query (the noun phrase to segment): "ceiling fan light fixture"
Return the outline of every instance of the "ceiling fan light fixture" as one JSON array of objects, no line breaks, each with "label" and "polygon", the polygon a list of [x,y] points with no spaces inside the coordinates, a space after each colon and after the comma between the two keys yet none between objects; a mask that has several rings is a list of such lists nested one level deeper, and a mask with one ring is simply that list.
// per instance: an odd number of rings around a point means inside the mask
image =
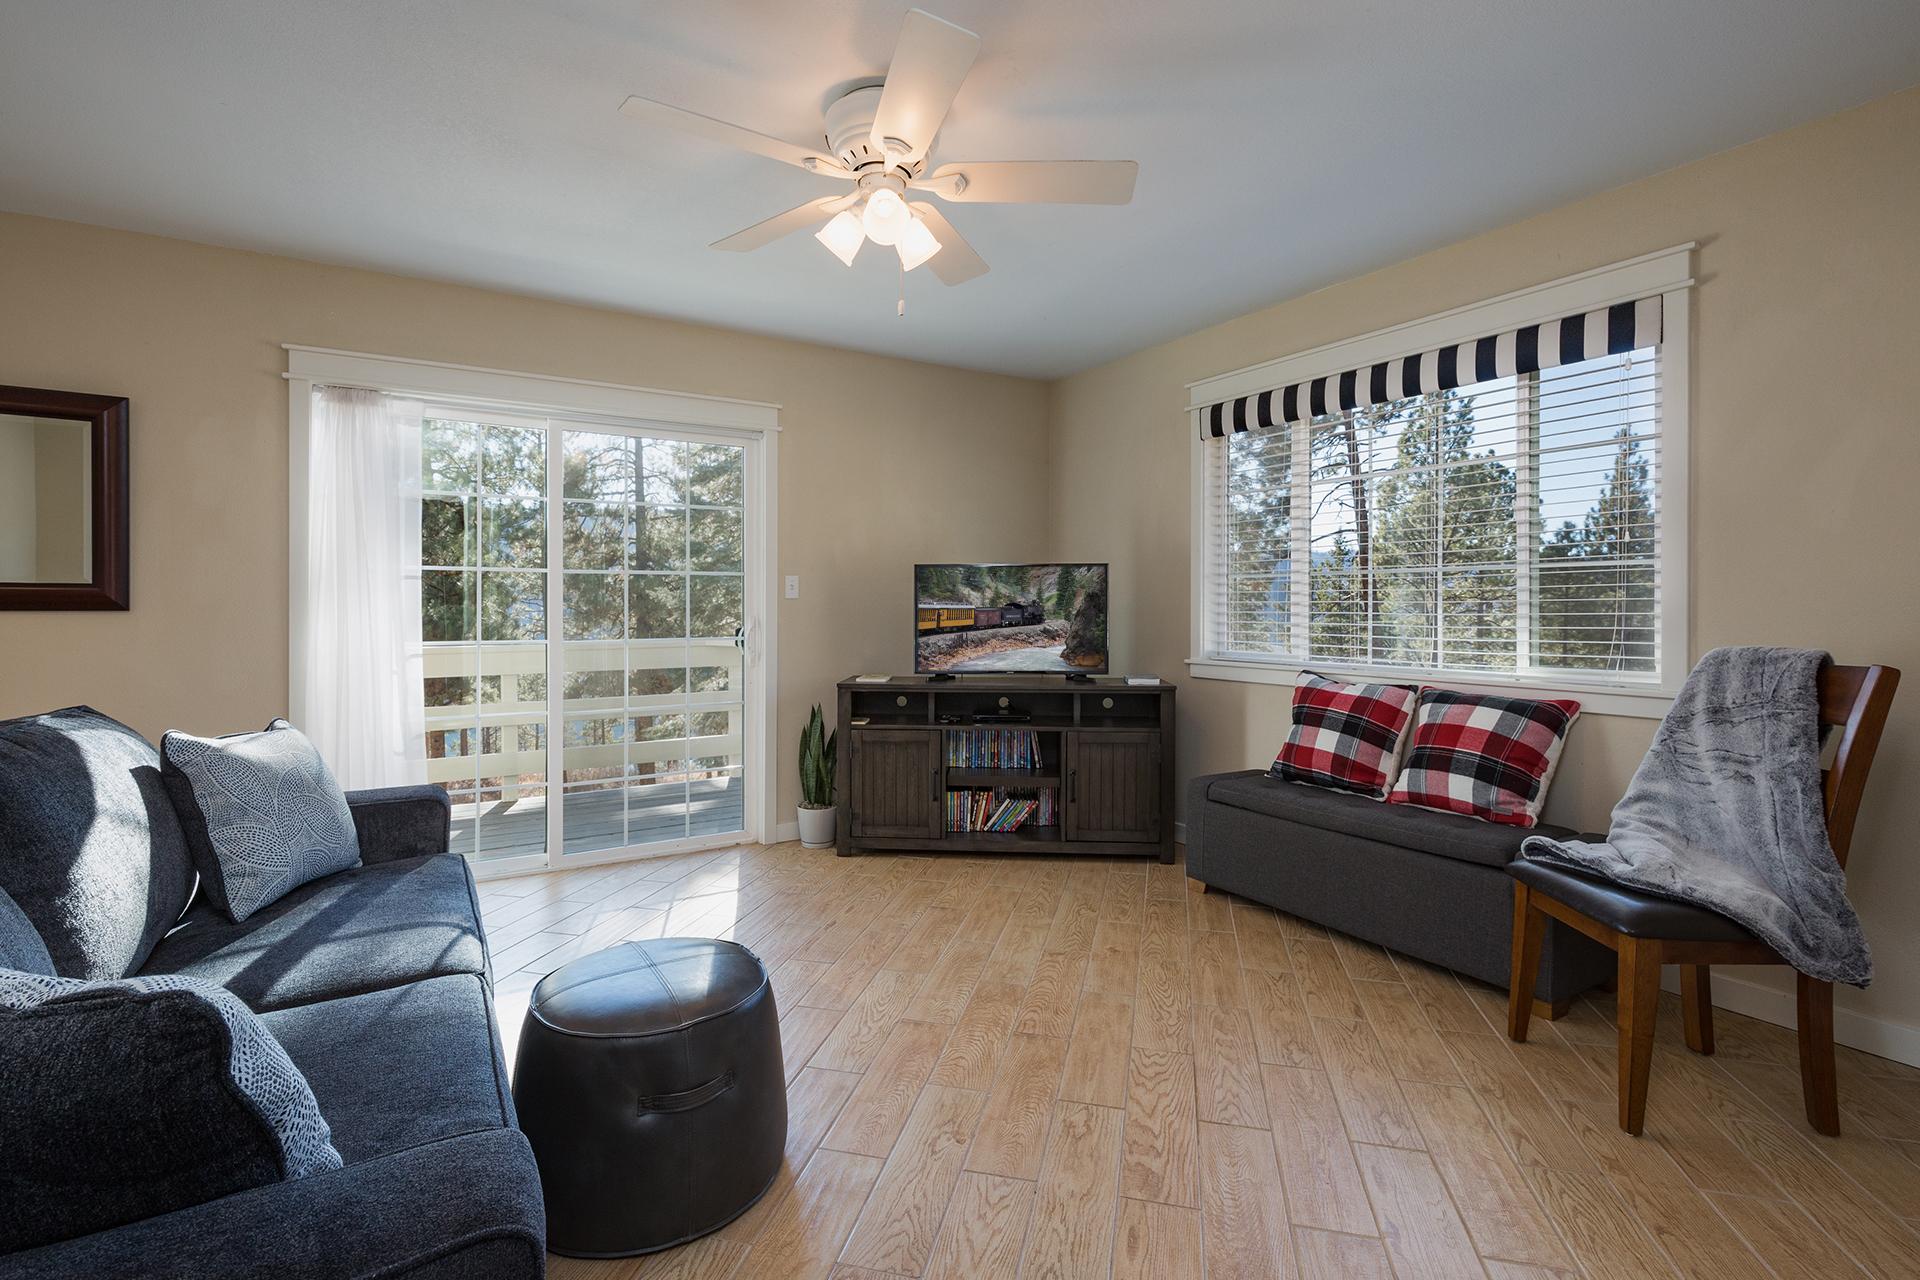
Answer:
[{"label": "ceiling fan light fixture", "polygon": [[1125,205],[1133,198],[1138,166],[1134,161],[972,161],[929,167],[944,122],[979,52],[979,36],[916,8],[905,16],[885,76],[860,80],[834,95],[824,108],[824,151],[643,97],[629,96],[619,108],[629,118],[664,126],[850,184],[844,195],[814,199],[712,243],[714,249],[741,253],[761,248],[806,227],[849,268],[866,240],[894,248],[905,272],[932,261],[934,275],[945,285],[959,285],[987,273],[988,265],[934,203],[908,202],[909,194],[928,193],[941,200],[969,203]]},{"label": "ceiling fan light fixture", "polygon": [[878,244],[889,246],[897,245],[914,222],[914,218],[899,193],[889,187],[879,187],[868,196],[861,219],[866,236]]},{"label": "ceiling fan light fixture", "polygon": [[842,210],[816,233],[815,238],[826,247],[847,266],[851,267],[859,250],[866,240],[866,232],[861,219],[848,210]]},{"label": "ceiling fan light fixture", "polygon": [[910,271],[923,264],[940,251],[942,247],[939,241],[919,217],[913,216],[910,226],[895,247],[905,271]]}]

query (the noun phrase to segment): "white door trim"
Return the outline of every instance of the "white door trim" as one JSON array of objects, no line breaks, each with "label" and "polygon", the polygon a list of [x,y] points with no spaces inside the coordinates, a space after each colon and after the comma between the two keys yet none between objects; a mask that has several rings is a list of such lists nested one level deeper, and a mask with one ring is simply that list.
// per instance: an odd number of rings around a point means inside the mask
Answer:
[{"label": "white door trim", "polygon": [[[779,692],[777,666],[778,404],[287,343],[289,483],[289,716],[296,724],[306,719],[307,533],[309,517],[308,455],[312,388],[317,385],[344,385],[438,401],[467,401],[571,420],[615,420],[634,427],[647,423],[744,440],[760,463],[749,467],[748,521],[760,520],[760,528],[748,536],[747,582],[759,579],[759,616],[747,631],[748,670],[758,667],[760,686],[746,708],[745,764],[750,778],[757,780],[758,802],[746,815],[747,839],[770,842],[778,839],[777,779],[772,773]],[[476,876],[497,874],[475,863]],[[533,868],[519,867],[499,873],[522,874]]]}]

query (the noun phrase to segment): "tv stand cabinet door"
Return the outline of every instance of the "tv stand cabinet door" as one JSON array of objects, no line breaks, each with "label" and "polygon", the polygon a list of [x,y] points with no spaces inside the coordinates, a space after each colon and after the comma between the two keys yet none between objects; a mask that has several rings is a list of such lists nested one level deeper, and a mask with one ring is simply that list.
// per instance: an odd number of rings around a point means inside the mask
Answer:
[{"label": "tv stand cabinet door", "polygon": [[855,838],[936,838],[940,835],[943,781],[940,753],[941,733],[934,729],[854,729],[853,734],[852,833]]},{"label": "tv stand cabinet door", "polygon": [[1160,840],[1160,763],[1161,737],[1156,731],[1076,731],[1067,734],[1065,794],[1065,837],[1070,841],[1114,843],[1152,843]]}]

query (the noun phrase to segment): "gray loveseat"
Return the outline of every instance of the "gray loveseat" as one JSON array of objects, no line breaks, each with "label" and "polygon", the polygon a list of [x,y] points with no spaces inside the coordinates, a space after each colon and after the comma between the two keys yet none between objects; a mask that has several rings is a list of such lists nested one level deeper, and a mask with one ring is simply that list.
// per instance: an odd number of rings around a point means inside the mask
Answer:
[{"label": "gray loveseat", "polygon": [[[464,858],[447,852],[449,812],[444,792],[423,787],[349,793],[363,864],[301,887],[237,925],[196,898],[132,972],[189,974],[222,984],[253,1008],[306,1076],[346,1165],[341,1169],[277,1183],[0,1257],[0,1274],[10,1277],[290,1275],[303,1277],[534,1278],[544,1275],[544,1211],[535,1162],[515,1119],[493,1008],[488,960],[475,888]],[[0,788],[0,821],[44,833],[70,826],[92,838],[116,828],[139,838],[91,843],[90,857],[118,848],[130,865],[117,884],[137,888],[136,911],[187,900],[193,884],[165,884],[176,865],[164,852],[172,810],[154,802],[130,812],[124,798],[157,795],[143,775],[131,790],[102,771],[100,761],[32,755],[32,734],[0,732],[0,768],[16,770],[9,786]],[[38,906],[40,933],[56,932],[33,861],[37,854],[0,834],[0,888]],[[127,905],[109,873],[97,901]],[[57,924],[75,925],[71,908]]]},{"label": "gray loveseat", "polygon": [[[1513,891],[1506,867],[1530,834],[1577,838],[1574,832],[1544,824],[1528,830],[1279,780],[1257,770],[1200,776],[1189,784],[1186,813],[1188,876],[1341,932],[1503,987],[1509,981]],[[1550,927],[1543,946],[1536,998],[1561,1009],[1576,995],[1613,978],[1613,953],[1568,928]]]}]

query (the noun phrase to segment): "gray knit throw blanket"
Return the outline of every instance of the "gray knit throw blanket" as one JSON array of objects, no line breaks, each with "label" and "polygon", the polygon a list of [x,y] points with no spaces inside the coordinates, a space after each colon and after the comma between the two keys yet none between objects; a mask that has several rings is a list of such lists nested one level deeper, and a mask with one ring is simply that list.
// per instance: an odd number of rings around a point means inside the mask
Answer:
[{"label": "gray knit throw blanket", "polygon": [[1870,950],[1845,890],[1844,874],[1827,839],[1820,768],[1817,675],[1828,655],[1810,650],[1747,646],[1713,649],[1688,676],[1612,817],[1607,841],[1596,843],[1530,837],[1521,856],[1713,909],[1746,927],[1799,971],[1815,978],[1865,987],[1873,976]]}]

